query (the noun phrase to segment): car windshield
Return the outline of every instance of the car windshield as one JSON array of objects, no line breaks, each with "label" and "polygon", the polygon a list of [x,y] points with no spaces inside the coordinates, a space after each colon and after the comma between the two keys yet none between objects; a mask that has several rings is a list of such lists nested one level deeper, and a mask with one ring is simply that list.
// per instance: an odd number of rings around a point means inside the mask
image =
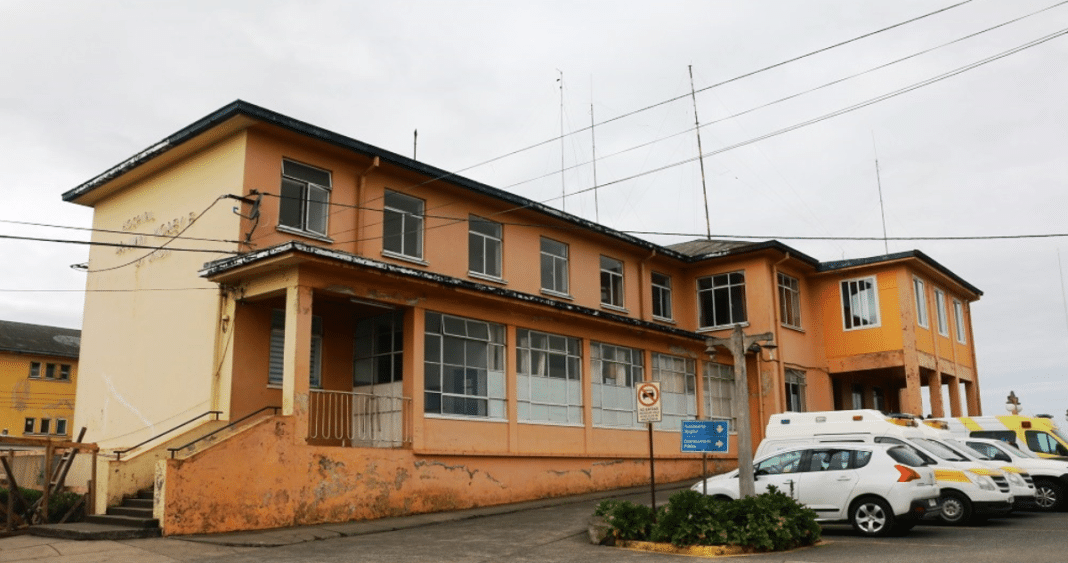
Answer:
[{"label": "car windshield", "polygon": [[1031,452],[1022,450],[1006,442],[1001,442],[996,445],[993,445],[993,447],[1006,451],[1019,457],[1041,459],[1039,456]]},{"label": "car windshield", "polygon": [[995,459],[985,453],[980,451],[954,439],[946,439],[941,441],[946,446],[963,455],[986,461],[990,461]]},{"label": "car windshield", "polygon": [[924,438],[909,438],[909,441],[916,444],[921,448],[933,455],[944,460],[956,462],[963,461],[969,461],[966,457],[933,440]]}]

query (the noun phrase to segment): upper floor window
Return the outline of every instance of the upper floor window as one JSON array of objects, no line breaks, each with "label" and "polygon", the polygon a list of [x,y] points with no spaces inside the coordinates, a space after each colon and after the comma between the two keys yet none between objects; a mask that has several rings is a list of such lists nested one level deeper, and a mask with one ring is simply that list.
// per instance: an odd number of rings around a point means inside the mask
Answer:
[{"label": "upper floor window", "polygon": [[799,280],[780,272],[777,276],[778,281],[779,297],[780,318],[781,322],[784,326],[795,328],[801,328],[801,310]]},{"label": "upper floor window", "polygon": [[652,302],[653,316],[661,319],[670,320],[673,318],[672,305],[672,281],[671,277],[657,272],[653,272],[651,277],[652,281]]},{"label": "upper floor window", "polygon": [[423,239],[425,202],[420,199],[386,189],[384,196],[383,241],[383,248],[385,253],[407,258],[422,260],[423,256]]},{"label": "upper floor window", "polygon": [[940,289],[935,289],[936,305],[936,318],[939,335],[948,336],[948,320],[946,310],[946,304],[945,293]]},{"label": "upper floor window", "polygon": [[517,398],[518,420],[556,423],[579,424],[583,423],[582,381],[581,372],[582,360],[580,339],[524,329],[516,329],[517,379]]},{"label": "upper floor window", "polygon": [[601,300],[601,304],[615,307],[623,307],[623,262],[603,256],[600,256],[600,278]]},{"label": "upper floor window", "polygon": [[956,337],[957,341],[961,343],[966,343],[966,333],[964,323],[964,314],[963,305],[961,301],[954,299],[953,302]]},{"label": "upper floor window", "polygon": [[744,272],[735,272],[706,277],[698,279],[698,291],[700,324],[700,328],[719,327],[747,322]]},{"label": "upper floor window", "polygon": [[806,384],[805,371],[787,368],[784,375],[785,379],[786,407],[786,411],[801,412],[805,412],[805,390]]},{"label": "upper floor window", "polygon": [[29,378],[41,378],[41,362],[30,362],[29,373]]},{"label": "upper floor window", "polygon": [[879,326],[880,323],[877,286],[875,276],[850,280],[841,281],[841,292],[843,308],[844,328],[848,330]]},{"label": "upper floor window", "polygon": [[541,288],[546,291],[567,295],[569,290],[568,281],[568,245],[551,239],[541,238]]},{"label": "upper floor window", "polygon": [[502,419],[506,417],[505,348],[505,327],[502,325],[427,311],[425,324],[424,373],[424,409],[426,413]]},{"label": "upper floor window", "polygon": [[473,215],[469,217],[469,272],[498,279],[502,278],[502,224],[491,221]]},{"label": "upper floor window", "polygon": [[43,418],[40,421],[40,434],[49,434],[51,425],[51,419]]},{"label": "upper floor window", "polygon": [[929,327],[926,302],[925,282],[919,278],[914,277],[913,282],[914,296],[917,318],[917,323],[920,327],[927,328]]},{"label": "upper floor window", "polygon": [[62,418],[56,419],[55,432],[56,435],[67,435],[67,420]]},{"label": "upper floor window", "polygon": [[329,213],[329,201],[331,186],[331,172],[287,160],[283,160],[281,191],[278,225],[322,236],[327,236],[327,220]]},{"label": "upper floor window", "polygon": [[33,434],[35,431],[36,418],[25,418],[24,423],[24,434]]},{"label": "upper floor window", "polygon": [[[268,385],[283,385],[285,330],[285,311],[280,309],[272,310],[268,363]],[[321,365],[323,332],[321,316],[312,316],[312,334],[310,350],[309,388],[321,388]]]}]

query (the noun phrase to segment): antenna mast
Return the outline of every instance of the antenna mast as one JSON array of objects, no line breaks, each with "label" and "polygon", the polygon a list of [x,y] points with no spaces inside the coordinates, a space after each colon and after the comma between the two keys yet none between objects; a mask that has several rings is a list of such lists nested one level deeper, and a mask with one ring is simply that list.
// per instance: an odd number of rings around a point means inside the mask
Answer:
[{"label": "antenna mast", "polygon": [[874,133],[872,130],[873,149],[875,160],[875,164],[881,216],[884,241],[884,249],[886,254],[889,255],[884,206],[881,185],[881,177],[880,173],[877,153],[877,149],[875,141]]},{"label": "antenna mast", "polygon": [[689,74],[691,85],[691,95],[694,108],[695,120],[695,130],[697,138],[703,195],[704,199],[704,206],[706,218],[706,235],[708,240],[711,240],[711,231],[706,180],[703,158],[703,151],[701,143],[700,130],[700,124],[698,115],[694,84],[692,70],[692,65],[688,65]]},{"label": "antenna mast", "polygon": [[564,99],[563,95],[564,89],[563,73],[558,68],[559,78],[558,78],[560,93],[560,129],[561,151],[561,194],[562,192],[561,204],[562,210],[566,211],[566,202],[565,171],[564,126]]}]

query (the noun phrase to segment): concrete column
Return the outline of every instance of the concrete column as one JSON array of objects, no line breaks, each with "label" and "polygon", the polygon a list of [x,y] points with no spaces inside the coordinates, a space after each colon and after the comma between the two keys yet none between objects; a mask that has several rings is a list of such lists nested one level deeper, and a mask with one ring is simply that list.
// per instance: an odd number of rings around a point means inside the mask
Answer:
[{"label": "concrete column", "polygon": [[972,381],[963,381],[968,411],[968,416],[981,416],[980,401],[978,393],[978,388]]},{"label": "concrete column", "polygon": [[306,443],[308,433],[309,397],[309,379],[311,363],[312,312],[313,292],[312,288],[298,285],[290,285],[286,291],[284,357],[282,407],[282,415],[294,417],[294,440],[299,444]]},{"label": "concrete column", "polygon": [[960,385],[960,379],[956,376],[951,376],[948,383],[949,399],[951,414],[952,417],[959,417],[964,416],[961,410],[961,405],[959,389]]},{"label": "concrete column", "polygon": [[408,411],[408,417],[405,423],[411,437],[414,450],[426,449],[426,443],[423,428],[425,417],[425,373],[424,368],[425,346],[425,309],[413,306],[404,313],[404,351],[402,363],[405,396],[411,398],[411,407]]},{"label": "concrete column", "polygon": [[920,369],[917,363],[911,362],[907,362],[905,366],[905,378],[906,386],[902,395],[902,412],[918,416],[922,415],[922,391]]},{"label": "concrete column", "polygon": [[937,370],[933,370],[926,376],[929,395],[931,414],[937,417],[944,417],[944,411],[942,394],[941,375]]}]

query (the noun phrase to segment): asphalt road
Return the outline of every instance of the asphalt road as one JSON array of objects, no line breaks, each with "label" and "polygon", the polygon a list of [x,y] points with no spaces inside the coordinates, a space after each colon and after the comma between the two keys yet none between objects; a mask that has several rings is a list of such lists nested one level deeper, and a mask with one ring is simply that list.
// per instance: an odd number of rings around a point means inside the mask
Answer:
[{"label": "asphalt road", "polygon": [[[258,550],[202,560],[232,563],[265,563],[305,561],[338,562],[518,562],[565,562],[686,561],[681,556],[649,553],[591,545],[586,538],[586,522],[596,503],[586,502],[453,522],[407,530]],[[1068,559],[1068,514],[1022,513],[977,526],[949,527],[938,525],[920,525],[905,537],[875,540],[857,536],[848,525],[829,525],[824,527],[824,544],[815,547],[771,554],[746,556],[745,561],[805,563],[837,562],[984,563],[991,562],[1062,563]],[[634,495],[628,499],[638,502],[648,500],[648,495]]]}]

